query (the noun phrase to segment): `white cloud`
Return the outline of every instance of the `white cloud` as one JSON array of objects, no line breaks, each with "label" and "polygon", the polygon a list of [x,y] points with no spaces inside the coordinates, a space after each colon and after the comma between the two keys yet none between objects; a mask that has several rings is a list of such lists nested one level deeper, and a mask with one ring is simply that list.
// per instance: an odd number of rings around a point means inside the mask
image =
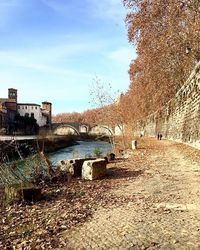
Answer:
[{"label": "white cloud", "polygon": [[118,23],[122,23],[123,16],[125,17],[126,10],[125,9],[123,6],[122,0],[100,0],[102,1],[94,0],[87,0],[87,3],[88,1],[90,7],[88,8],[91,10],[89,10],[94,16],[106,20],[104,19],[108,19],[114,21]]},{"label": "white cloud", "polygon": [[0,3],[0,28],[3,28],[9,25],[20,13],[24,8],[26,6],[26,2],[25,4],[24,0],[1,0]]},{"label": "white cloud", "polygon": [[[120,0],[50,0],[0,0],[0,17],[0,29],[2,20],[7,28],[8,23],[12,24],[18,17],[27,5],[31,16],[31,10],[30,6],[41,8],[39,11],[49,14],[50,10],[57,12],[52,18],[56,17],[56,25],[63,13],[65,17],[80,18],[74,23],[70,23],[67,18],[61,18],[61,21],[66,21],[66,27],[62,28],[63,22],[56,31],[52,31],[49,27],[45,30],[38,28],[39,33],[19,35],[21,43],[18,47],[12,35],[8,38],[13,42],[13,50],[9,43],[1,46],[0,55],[0,97],[3,96],[3,90],[6,94],[8,87],[14,87],[19,89],[19,97],[21,102],[34,102],[39,103],[45,99],[57,103],[57,109],[64,110],[66,103],[70,100],[76,104],[79,100],[83,100],[85,104],[90,100],[88,87],[94,77],[95,73],[106,82],[110,82],[114,84],[114,88],[124,89],[124,85],[128,85],[128,78],[127,69],[131,59],[133,59],[134,53],[131,49],[126,48],[126,38],[122,31],[124,27],[115,34],[116,30],[115,24],[124,25],[123,18],[125,11]],[[105,32],[99,31],[95,25],[105,27]],[[79,23],[83,19],[85,23],[82,27]],[[113,28],[111,36],[106,35]],[[47,8],[41,6],[42,1]],[[19,32],[24,32],[22,28]],[[21,27],[25,24],[20,23]],[[13,30],[16,30],[13,24]],[[25,7],[21,5],[27,4]],[[107,22],[105,26],[104,20]],[[29,12],[22,12],[26,14]]]},{"label": "white cloud", "polygon": [[55,11],[64,12],[62,11],[67,11],[69,10],[69,6],[70,6],[68,1],[62,0],[41,0],[42,3]]},{"label": "white cloud", "polygon": [[61,14],[77,17],[78,19],[78,15],[80,15],[84,14],[86,16],[86,20],[92,17],[94,19],[99,19],[108,21],[108,20],[113,22],[118,26],[125,26],[124,23],[124,19],[126,15],[127,11],[123,5],[123,1],[121,0],[81,0],[83,1],[77,0],[70,1],[68,0],[40,0],[41,2],[49,8],[56,12],[60,12],[58,13]]},{"label": "white cloud", "polygon": [[131,60],[133,60],[136,56],[135,52],[133,48],[123,47],[122,47],[110,53],[109,58],[121,64],[130,64]]},{"label": "white cloud", "polygon": [[86,8],[85,1],[79,1],[75,0],[71,1],[67,0],[40,0],[44,5],[52,10],[61,14],[72,16],[72,15],[76,16],[78,12],[84,12]]},{"label": "white cloud", "polygon": [[[63,69],[63,61],[74,59],[87,54],[95,52],[98,50],[102,49],[102,42],[96,43],[84,42],[80,43],[76,43],[56,44],[51,46],[47,46],[38,48],[38,47],[30,49],[12,50],[0,50],[0,65],[10,67],[27,68],[32,69],[38,71],[42,71],[46,73],[58,74],[69,75],[77,75],[77,70],[71,70]],[[83,75],[88,76],[88,73]]]},{"label": "white cloud", "polygon": [[23,0],[2,0],[0,1],[0,5],[1,9],[3,7],[15,7],[21,5],[23,2]]}]

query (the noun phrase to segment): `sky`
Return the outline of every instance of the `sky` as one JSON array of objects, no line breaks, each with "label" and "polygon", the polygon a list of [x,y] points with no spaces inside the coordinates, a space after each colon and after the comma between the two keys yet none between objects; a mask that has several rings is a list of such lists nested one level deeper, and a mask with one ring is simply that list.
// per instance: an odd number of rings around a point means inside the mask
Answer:
[{"label": "sky", "polygon": [[0,97],[7,97],[7,89],[10,87],[18,89],[18,102],[27,102],[40,104],[43,101],[52,101],[54,114],[65,112],[80,112],[93,107],[90,102],[92,98],[90,97],[91,87],[97,76],[103,82],[111,84],[112,88],[118,91],[123,92],[127,90],[129,85],[129,78],[128,71],[131,60],[135,58],[135,52],[133,47],[128,43],[126,26],[124,21],[126,12],[121,0],[0,0]]}]

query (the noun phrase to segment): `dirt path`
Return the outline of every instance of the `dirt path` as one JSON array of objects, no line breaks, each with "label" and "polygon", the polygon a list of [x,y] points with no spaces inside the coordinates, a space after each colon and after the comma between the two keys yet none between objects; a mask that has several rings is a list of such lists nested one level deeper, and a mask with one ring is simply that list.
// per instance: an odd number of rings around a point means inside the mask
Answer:
[{"label": "dirt path", "polygon": [[117,168],[124,167],[128,173],[141,173],[134,178],[125,176],[121,182],[121,186],[111,190],[112,194],[120,198],[126,197],[127,202],[113,205],[103,208],[99,207],[94,214],[92,218],[81,226],[76,227],[63,234],[68,246],[64,249],[152,249],[200,249],[200,151],[191,148],[187,146],[167,141],[157,141],[154,139],[143,140],[139,145],[139,149],[133,154],[131,161],[117,165]]}]

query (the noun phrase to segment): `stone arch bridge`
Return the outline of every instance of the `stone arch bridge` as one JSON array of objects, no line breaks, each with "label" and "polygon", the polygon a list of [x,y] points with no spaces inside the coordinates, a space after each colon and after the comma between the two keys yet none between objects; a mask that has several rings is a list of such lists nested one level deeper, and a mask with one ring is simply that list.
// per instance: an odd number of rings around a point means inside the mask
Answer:
[{"label": "stone arch bridge", "polygon": [[53,134],[58,135],[66,135],[70,134],[79,135],[83,134],[96,135],[104,135],[108,136],[112,135],[116,135],[116,129],[114,128],[112,128],[106,125],[102,125],[98,124],[93,126],[91,126],[87,124],[79,123],[75,123],[70,122],[66,123],[53,123],[52,126],[52,130]]}]

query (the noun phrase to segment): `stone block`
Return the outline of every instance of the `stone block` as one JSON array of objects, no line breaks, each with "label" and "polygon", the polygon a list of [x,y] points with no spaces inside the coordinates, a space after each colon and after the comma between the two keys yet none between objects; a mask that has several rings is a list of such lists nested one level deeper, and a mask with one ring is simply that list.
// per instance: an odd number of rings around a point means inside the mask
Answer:
[{"label": "stone block", "polygon": [[81,177],[82,172],[82,168],[84,161],[90,160],[94,160],[96,158],[75,158],[77,159],[64,160],[60,161],[59,166],[60,164],[60,170],[62,171],[66,171],[72,173],[73,176],[76,177]]},{"label": "stone block", "polygon": [[23,199],[27,201],[37,201],[41,200],[42,196],[42,192],[41,194],[42,189],[40,188],[24,188],[22,189],[23,195]]},{"label": "stone block", "polygon": [[82,169],[83,164],[86,159],[74,159],[74,165],[73,163],[74,169],[74,177],[81,177]]},{"label": "stone block", "polygon": [[38,187],[35,187],[30,184],[30,187],[21,187],[21,184],[13,184],[15,185],[7,186],[5,187],[4,194],[4,201],[5,205],[9,205],[15,203],[15,202],[26,201],[36,201],[41,200],[42,196],[42,189]]},{"label": "stone block", "polygon": [[83,163],[82,172],[82,179],[87,180],[94,180],[102,177],[106,175],[106,169],[107,163],[105,159],[98,159],[94,160],[88,160]]},{"label": "stone block", "polygon": [[137,148],[137,142],[138,141],[134,140],[132,142],[132,150],[138,149]]},{"label": "stone block", "polygon": [[110,153],[108,156],[108,160],[110,161],[114,161],[116,156],[114,153]]},{"label": "stone block", "polygon": [[74,170],[73,163],[71,163],[71,162],[67,160],[65,161],[66,160],[61,160],[59,163],[60,171],[69,173],[73,175],[74,175]]}]

